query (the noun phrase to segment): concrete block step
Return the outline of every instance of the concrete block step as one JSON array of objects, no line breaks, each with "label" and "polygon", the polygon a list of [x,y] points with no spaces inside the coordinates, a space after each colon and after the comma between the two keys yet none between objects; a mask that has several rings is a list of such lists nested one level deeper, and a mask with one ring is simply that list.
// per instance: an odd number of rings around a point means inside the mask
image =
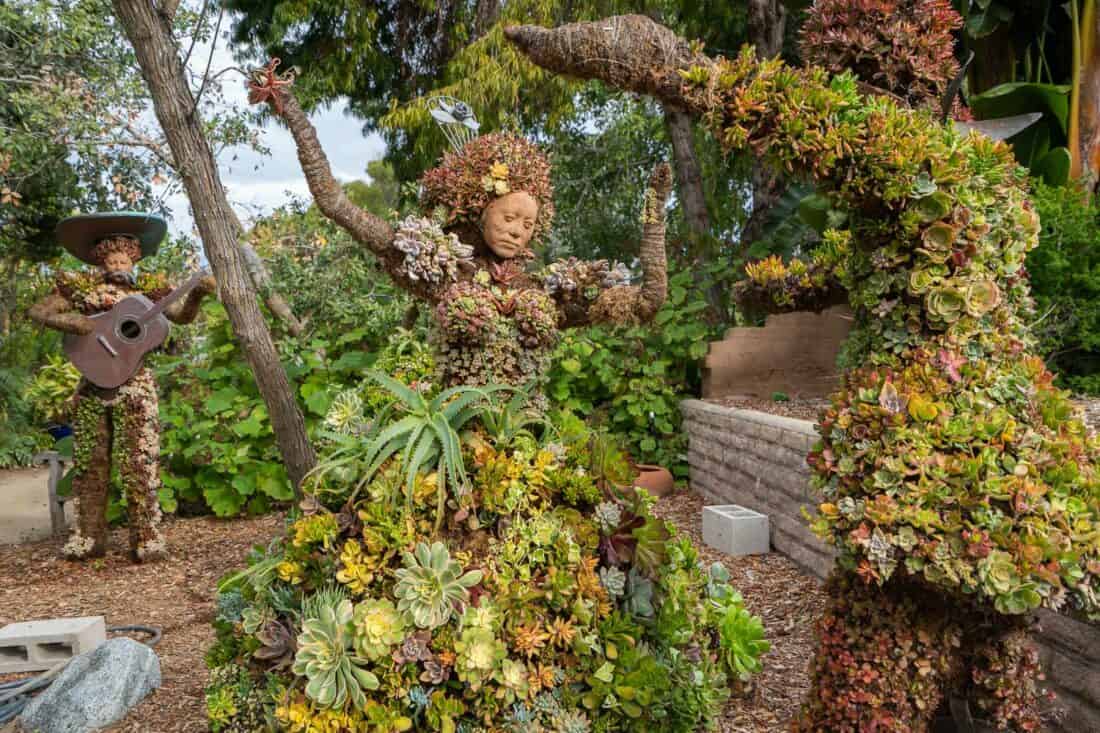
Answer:
[{"label": "concrete block step", "polygon": [[106,629],[104,616],[93,616],[29,621],[10,624],[0,629],[0,674],[4,674],[47,670],[59,663],[95,648],[106,640]]}]

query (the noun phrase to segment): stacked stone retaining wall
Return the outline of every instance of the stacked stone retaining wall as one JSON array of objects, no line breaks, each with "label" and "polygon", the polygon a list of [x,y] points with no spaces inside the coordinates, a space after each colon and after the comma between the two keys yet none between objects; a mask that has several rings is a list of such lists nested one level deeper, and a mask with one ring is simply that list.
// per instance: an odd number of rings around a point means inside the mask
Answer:
[{"label": "stacked stone retaining wall", "polygon": [[[824,578],[833,564],[833,552],[809,531],[802,510],[811,511],[817,502],[810,493],[810,471],[804,459],[817,437],[810,421],[772,415],[758,411],[726,407],[697,400],[682,402],[683,428],[689,436],[690,485],[712,504],[738,504],[769,516],[772,547],[820,578]],[[1100,628],[1060,615],[1044,611],[1040,617],[1042,628],[1037,640],[1047,678],[1045,686],[1055,692],[1061,718],[1049,727],[1053,733],[1100,733]]]}]

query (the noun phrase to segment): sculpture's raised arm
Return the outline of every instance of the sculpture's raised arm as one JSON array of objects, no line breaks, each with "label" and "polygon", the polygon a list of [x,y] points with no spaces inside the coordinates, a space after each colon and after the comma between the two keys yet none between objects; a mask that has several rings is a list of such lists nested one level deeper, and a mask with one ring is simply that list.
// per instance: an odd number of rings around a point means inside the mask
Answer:
[{"label": "sculpture's raised arm", "polygon": [[642,270],[642,282],[638,285],[626,285],[630,272],[621,264],[612,265],[606,260],[585,261],[572,258],[552,263],[541,274],[544,286],[557,303],[562,315],[562,325],[567,328],[599,323],[634,324],[647,322],[653,318],[667,297],[667,264],[665,242],[666,224],[665,209],[671,186],[671,171],[665,162],[654,168],[645,196],[642,215],[643,229],[639,253]]},{"label": "sculpture's raised arm", "polygon": [[642,15],[623,15],[592,22],[574,23],[552,28],[525,25],[505,28],[505,36],[537,65],[551,71],[583,79],[598,79],[620,89],[653,96],[663,102],[696,111],[696,104],[684,97],[683,80],[678,72],[696,66],[712,66],[714,61],[695,49],[685,40],[669,29]]},{"label": "sculpture's raised arm", "polygon": [[356,206],[346,196],[340,184],[334,177],[328,160],[319,142],[316,131],[291,90],[292,74],[280,76],[276,70],[279,63],[277,58],[256,74],[257,78],[250,86],[249,100],[253,103],[267,103],[275,115],[285,121],[295,141],[298,157],[310,191],[321,212],[348,232],[356,240],[387,261],[393,258],[395,251],[392,247],[394,232],[388,223]]}]

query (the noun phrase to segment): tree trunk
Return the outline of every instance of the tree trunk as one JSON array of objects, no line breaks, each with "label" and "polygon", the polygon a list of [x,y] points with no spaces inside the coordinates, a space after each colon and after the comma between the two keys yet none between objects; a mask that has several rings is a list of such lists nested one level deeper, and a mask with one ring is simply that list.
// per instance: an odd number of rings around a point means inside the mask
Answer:
[{"label": "tree trunk", "polygon": [[748,29],[749,41],[754,45],[757,57],[761,59],[767,59],[779,56],[782,50],[785,33],[785,22],[787,15],[787,11],[780,0],[749,0]]},{"label": "tree trunk", "polygon": [[[787,185],[780,173],[772,167],[759,165],[753,168],[752,181],[752,209],[740,233],[739,249],[734,259],[744,259],[749,247],[762,235],[769,211],[781,197]],[[786,10],[780,0],[750,0],[748,29],[750,42],[754,46],[757,58],[763,60],[777,57],[781,53],[785,31]]]},{"label": "tree trunk", "polygon": [[1097,12],[1096,3],[1087,3],[1087,11],[1082,18],[1080,45],[1082,50],[1080,77],[1078,81],[1079,109],[1077,122],[1078,148],[1073,153],[1074,164],[1080,168],[1070,173],[1080,179],[1089,190],[1095,191],[1100,180],[1100,12]]},{"label": "tree trunk", "polygon": [[218,282],[219,295],[266,404],[278,445],[291,481],[298,491],[305,475],[316,463],[315,453],[306,433],[304,420],[256,300],[256,294],[237,245],[236,217],[228,204],[212,152],[205,137],[190,88],[168,24],[149,0],[113,0],[114,9],[135,51],[136,57],[153,99],[155,112],[179,169],[207,255]]},{"label": "tree trunk", "polygon": [[[672,148],[678,198],[682,206],[686,225],[691,241],[691,258],[699,267],[694,269],[695,280],[698,284],[703,279],[702,266],[706,264],[706,255],[713,253],[704,250],[706,243],[713,240],[711,233],[711,222],[706,202],[701,169],[694,143],[694,128],[691,116],[679,108],[670,105],[664,107],[664,117]],[[714,319],[724,321],[726,310],[722,291],[716,284],[707,288],[706,297]]]},{"label": "tree trunk", "polygon": [[665,106],[664,115],[673,153],[678,195],[683,209],[687,227],[693,234],[706,235],[710,233],[711,225],[702,182],[702,173],[694,145],[693,119],[685,112],[673,106]]}]

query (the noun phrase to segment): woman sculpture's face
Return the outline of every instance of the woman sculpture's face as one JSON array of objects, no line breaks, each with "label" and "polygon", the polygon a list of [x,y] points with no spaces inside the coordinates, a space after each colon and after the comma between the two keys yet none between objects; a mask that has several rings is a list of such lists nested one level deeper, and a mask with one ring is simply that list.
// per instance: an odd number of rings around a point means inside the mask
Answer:
[{"label": "woman sculpture's face", "polygon": [[539,211],[539,204],[529,193],[516,191],[509,193],[494,200],[484,211],[482,217],[482,229],[484,240],[492,252],[502,259],[511,259],[524,251],[532,238]]}]

